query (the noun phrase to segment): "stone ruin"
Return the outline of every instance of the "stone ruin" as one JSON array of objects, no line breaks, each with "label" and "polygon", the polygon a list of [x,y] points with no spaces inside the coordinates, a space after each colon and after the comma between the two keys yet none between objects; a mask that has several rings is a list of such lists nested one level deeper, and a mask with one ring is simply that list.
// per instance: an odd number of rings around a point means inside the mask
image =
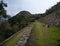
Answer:
[{"label": "stone ruin", "polygon": [[29,30],[29,31],[25,33],[21,39],[20,39],[16,45],[17,46],[25,46],[25,44],[26,44],[29,37],[31,33],[31,30]]}]

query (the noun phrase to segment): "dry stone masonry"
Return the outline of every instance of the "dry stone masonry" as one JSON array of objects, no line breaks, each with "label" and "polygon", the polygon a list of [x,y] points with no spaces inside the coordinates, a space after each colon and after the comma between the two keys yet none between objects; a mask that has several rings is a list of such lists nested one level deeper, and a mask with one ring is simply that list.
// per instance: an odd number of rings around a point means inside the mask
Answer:
[{"label": "dry stone masonry", "polygon": [[26,44],[28,39],[30,35],[32,30],[30,30],[26,32],[23,36],[18,42],[16,45],[17,46],[25,46],[25,44]]}]

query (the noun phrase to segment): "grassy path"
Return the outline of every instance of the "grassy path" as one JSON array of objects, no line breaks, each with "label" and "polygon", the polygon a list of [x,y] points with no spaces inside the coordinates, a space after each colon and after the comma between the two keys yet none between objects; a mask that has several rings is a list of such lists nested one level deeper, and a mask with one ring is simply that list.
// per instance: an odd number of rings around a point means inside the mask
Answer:
[{"label": "grassy path", "polygon": [[23,28],[25,29],[20,30],[22,31],[17,34],[12,38],[3,45],[4,46],[15,46],[16,44],[20,39],[23,35],[25,33],[29,30],[31,30],[31,29],[33,25],[28,25],[30,26]]},{"label": "grassy path", "polygon": [[52,26],[48,28],[43,27],[43,24],[45,23],[35,22],[34,30],[35,32],[34,31],[35,35],[35,46],[58,46],[60,43],[60,28],[58,28],[54,26]]}]

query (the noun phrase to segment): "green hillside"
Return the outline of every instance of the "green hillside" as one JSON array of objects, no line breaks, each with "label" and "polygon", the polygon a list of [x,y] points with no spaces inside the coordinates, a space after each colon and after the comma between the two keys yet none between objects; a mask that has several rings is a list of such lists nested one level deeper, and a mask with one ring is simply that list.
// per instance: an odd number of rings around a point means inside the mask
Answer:
[{"label": "green hillside", "polygon": [[47,27],[47,28],[43,26],[45,24],[40,22],[35,22],[34,30],[35,36],[35,41],[34,45],[37,46],[59,46],[60,44],[60,28],[53,26]]}]

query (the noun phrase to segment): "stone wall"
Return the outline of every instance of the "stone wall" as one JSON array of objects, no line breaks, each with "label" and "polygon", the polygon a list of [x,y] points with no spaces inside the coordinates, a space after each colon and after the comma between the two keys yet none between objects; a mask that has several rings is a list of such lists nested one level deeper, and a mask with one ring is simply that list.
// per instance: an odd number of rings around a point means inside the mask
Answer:
[{"label": "stone wall", "polygon": [[51,25],[53,25],[60,26],[60,11],[57,11],[52,13],[48,15],[47,15],[44,17],[40,19],[40,21],[45,22]]},{"label": "stone wall", "polygon": [[23,35],[23,36],[18,42],[16,45],[17,46],[25,46],[26,42],[27,44],[27,40],[28,40],[32,30],[30,30],[24,34]]},{"label": "stone wall", "polygon": [[[34,23],[33,24],[33,25],[29,25],[27,26],[31,27],[28,31],[24,33],[20,40],[19,39],[18,43],[16,43],[16,46],[25,46],[26,43],[31,33],[33,27]],[[0,42],[0,46],[1,46],[8,41],[13,37],[19,33],[23,31],[18,31],[18,32],[14,34],[7,39],[1,43]]]}]

